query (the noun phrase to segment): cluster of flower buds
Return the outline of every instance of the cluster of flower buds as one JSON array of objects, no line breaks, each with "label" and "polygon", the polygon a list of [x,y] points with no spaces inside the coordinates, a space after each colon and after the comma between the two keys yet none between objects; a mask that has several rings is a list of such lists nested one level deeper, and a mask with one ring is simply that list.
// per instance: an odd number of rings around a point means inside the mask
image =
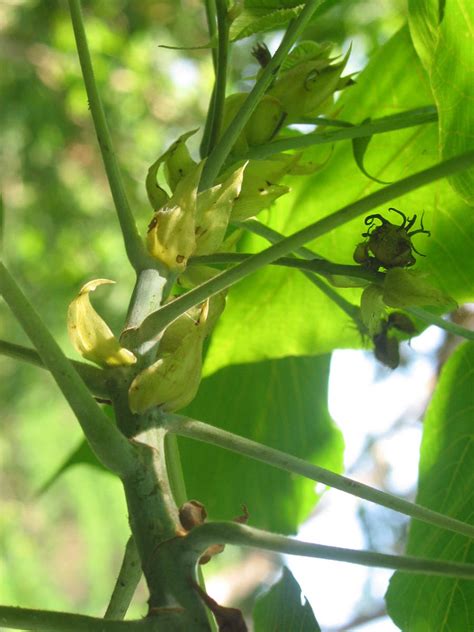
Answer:
[{"label": "cluster of flower buds", "polygon": [[[174,411],[184,407],[196,396],[201,377],[202,349],[204,340],[211,331],[225,306],[225,295],[220,293],[182,315],[167,327],[160,342],[154,362],[136,375],[129,388],[129,405],[133,413],[143,413],[155,406],[167,411]],[[123,348],[118,340],[105,322],[94,309],[89,300],[89,293],[101,285],[114,282],[99,278],[84,285],[75,299],[71,302],[68,312],[68,330],[71,342],[77,351],[84,357],[105,368],[132,366],[137,363],[137,358],[130,350]]]},{"label": "cluster of flower buds", "polygon": [[[205,191],[197,193],[204,161],[197,163],[193,161],[186,146],[186,140],[195,132],[190,132],[180,137],[149,169],[146,184],[149,199],[155,211],[148,228],[147,239],[147,246],[151,255],[163,263],[172,272],[180,273],[184,271],[190,256],[211,254],[217,251],[224,239],[234,202],[240,193],[245,164],[234,170],[215,186]],[[157,183],[158,168],[163,164],[167,182],[173,192],[170,197]]]},{"label": "cluster of flower buds", "polygon": [[[265,160],[245,161],[244,157],[250,147],[264,144],[272,140],[283,126],[321,113],[332,104],[334,92],[344,88],[352,83],[351,77],[341,77],[349,54],[336,64],[330,56],[331,44],[319,45],[313,42],[304,42],[295,48],[282,66],[277,78],[257,106],[234,145],[232,155],[240,166],[224,173],[214,187],[206,191],[197,192],[204,161],[197,163],[192,159],[186,144],[196,130],[184,134],[150,166],[146,181],[147,194],[155,213],[148,228],[147,241],[149,252],[174,272],[182,274],[190,256],[217,253],[223,241],[230,220],[242,221],[269,207],[290,189],[280,182],[286,174],[301,175],[313,172],[321,166],[309,162],[303,163],[301,154],[279,154]],[[221,136],[234,119],[249,94],[240,92],[229,96],[225,100]],[[166,181],[171,191],[171,196],[157,182],[158,173],[162,165]]]}]

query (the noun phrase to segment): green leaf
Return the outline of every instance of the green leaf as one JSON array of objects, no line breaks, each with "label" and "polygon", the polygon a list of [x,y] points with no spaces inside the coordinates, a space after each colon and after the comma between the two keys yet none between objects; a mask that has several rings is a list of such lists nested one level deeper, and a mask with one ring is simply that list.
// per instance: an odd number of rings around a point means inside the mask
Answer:
[{"label": "green leaf", "polygon": [[[365,136],[367,137],[354,138],[352,141],[353,155],[357,165],[363,174],[374,181],[383,184],[387,184],[389,183],[374,177],[370,175],[365,168],[364,163],[364,157],[371,140],[373,136]],[[362,124],[370,122],[370,117],[361,122]]]},{"label": "green leaf", "polygon": [[[329,356],[289,358],[246,365],[229,366],[205,378],[193,403],[186,409],[185,414],[300,457],[336,471],[342,468],[343,439],[328,415],[327,407],[327,386],[329,367]],[[230,452],[211,446],[180,438],[179,442],[188,496],[203,502],[212,519],[229,519],[241,513],[241,504],[247,504],[250,515],[250,525],[283,533],[295,533],[299,524],[307,517],[315,502],[314,483]]]},{"label": "green leaf", "polygon": [[[238,363],[252,362],[256,359],[264,359],[331,352],[336,345],[342,348],[357,345],[359,337],[352,322],[347,315],[335,308],[334,303],[323,294],[299,271],[267,267],[233,287],[228,296],[226,309],[217,325],[211,341],[206,362],[206,370],[208,374],[232,362]],[[345,288],[339,292],[356,304],[361,291]],[[253,243],[255,239],[251,238],[243,243]],[[324,314],[333,314],[329,319]]]},{"label": "green leaf", "polygon": [[302,594],[301,589],[290,571],[284,566],[282,578],[266,593],[257,600],[253,614],[254,632],[320,632],[320,628],[308,600],[302,605],[301,598]]},{"label": "green leaf", "polygon": [[[431,76],[433,91],[438,106],[439,116],[441,156],[445,159],[474,148],[474,138],[473,134],[474,124],[474,67],[473,63],[474,37],[474,5],[471,0],[458,0],[454,2],[446,2],[443,19],[440,25],[439,37],[434,57]],[[473,168],[451,177],[450,182],[467,203],[474,204],[474,170]]]},{"label": "green leaf", "polygon": [[425,68],[429,71],[431,66],[433,53],[438,39],[438,27],[440,16],[440,0],[409,0],[408,4],[409,10],[409,22],[410,32],[414,46]]},{"label": "green leaf", "polygon": [[435,287],[425,275],[416,273],[415,271],[399,268],[392,268],[386,272],[383,288],[383,299],[386,305],[393,307],[428,306],[443,308],[451,310],[456,309],[456,303],[448,296]]},{"label": "green leaf", "polygon": [[83,464],[89,465],[97,468],[105,472],[109,472],[98,460],[85,439],[83,439],[71,453],[66,457],[62,463],[46,481],[41,486],[38,490],[35,495],[40,496],[49,490],[50,487],[58,480],[60,476],[72,467],[76,465]]},{"label": "green leaf", "polygon": [[[472,380],[474,369],[474,343],[466,343],[457,350],[444,367],[438,385],[424,421],[424,429],[419,470],[419,488],[416,502],[432,509],[469,523],[474,524],[474,467],[474,444],[472,438],[474,399]],[[474,582],[434,577],[409,575],[398,571],[392,578],[386,598],[390,616],[401,629],[413,632],[469,632],[474,629]],[[465,538],[418,522],[412,522],[407,548],[407,553],[417,556],[470,563],[474,563],[474,545]]]},{"label": "green leaf", "polygon": [[286,28],[289,21],[297,17],[303,8],[305,4],[298,0],[246,0],[243,9],[237,17],[232,23],[230,29],[230,39],[233,41],[244,38],[256,33],[266,32],[280,28]]},{"label": "green leaf", "polygon": [[[430,73],[431,83],[439,114],[440,148],[443,159],[465,152],[474,147],[474,138],[472,132],[474,125],[474,109],[472,105],[474,98],[474,67],[472,60],[474,41],[474,3],[470,0],[458,0],[442,3],[437,0],[426,0],[422,2],[410,2],[410,23],[412,34],[417,50]],[[474,204],[474,169],[469,169],[450,178],[451,184],[467,203]]]},{"label": "green leaf", "polygon": [[[297,272],[268,269],[253,275],[230,290],[227,308],[220,321],[210,348],[209,363],[216,369],[230,362],[249,362],[257,359],[290,355],[323,353],[338,348],[363,346],[360,337],[347,316]],[[456,194],[446,181],[439,181],[393,201],[393,205],[408,215],[424,213],[424,224],[432,236],[414,235],[414,246],[427,256],[417,258],[416,269],[427,273],[434,285],[459,303],[474,299],[474,258],[471,251],[474,238],[474,213]],[[428,105],[432,100],[428,78],[415,53],[407,30],[403,29],[384,46],[359,76],[356,85],[343,93],[337,104],[342,119],[353,122],[384,116]],[[325,167],[310,177],[291,177],[292,192],[276,202],[267,215],[258,217],[286,236],[381,187],[367,179],[354,164],[351,142],[335,144],[330,160]],[[374,136],[364,158],[368,171],[377,178],[394,181],[438,162],[438,142],[436,125],[430,124]],[[310,245],[322,256],[339,263],[349,263],[366,227],[363,216],[325,235]],[[321,164],[327,156],[327,147],[319,146],[305,151],[305,159]],[[250,237],[243,246],[247,252],[259,250],[268,244],[258,237]],[[340,290],[341,295],[355,305],[360,301],[360,290]],[[387,208],[379,208],[382,214],[387,215]]]}]

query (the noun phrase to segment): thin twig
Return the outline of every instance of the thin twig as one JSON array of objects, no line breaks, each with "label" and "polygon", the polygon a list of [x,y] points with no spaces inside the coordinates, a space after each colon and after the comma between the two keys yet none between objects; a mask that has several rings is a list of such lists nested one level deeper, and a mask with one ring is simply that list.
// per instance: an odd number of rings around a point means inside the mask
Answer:
[{"label": "thin twig", "polygon": [[148,256],[138,230],[127,199],[106,119],[101,99],[97,88],[85,31],[80,0],[68,0],[78,53],[91,112],[102,157],[122,232],[126,250],[131,265],[138,271],[150,265]]},{"label": "thin twig", "polygon": [[262,159],[285,151],[301,149],[320,144],[324,144],[364,137],[412,127],[437,121],[437,111],[432,105],[373,120],[373,121],[335,131],[317,132],[284,138],[265,144],[253,147],[244,156],[240,156],[235,160]]},{"label": "thin twig", "polygon": [[109,619],[121,620],[125,617],[142,574],[142,570],[138,551],[132,535],[127,542],[122,563],[104,618]]},{"label": "thin twig", "polygon": [[365,500],[375,503],[429,524],[446,529],[474,538],[474,526],[379,490],[305,461],[301,459],[258,443],[251,440],[199,421],[177,415],[169,415],[165,422],[167,430],[174,433],[218,446],[225,449],[244,455],[290,473],[297,474]]},{"label": "thin twig", "polygon": [[[107,373],[103,370],[83,362],[73,360],[68,358],[69,361],[84,381],[89,389],[94,395],[103,399],[108,399],[110,395],[107,383],[108,379]],[[28,363],[43,369],[48,369],[36,350],[20,345],[3,340],[0,340],[0,354]]]},{"label": "thin twig", "polygon": [[474,580],[474,564],[461,563],[408,556],[398,556],[369,551],[364,551],[305,542],[232,522],[209,522],[193,529],[187,537],[185,545],[193,550],[194,555],[199,556],[209,546],[216,543],[250,546],[256,548],[274,551],[279,553],[351,563],[366,566],[393,569],[418,574],[422,574]]}]

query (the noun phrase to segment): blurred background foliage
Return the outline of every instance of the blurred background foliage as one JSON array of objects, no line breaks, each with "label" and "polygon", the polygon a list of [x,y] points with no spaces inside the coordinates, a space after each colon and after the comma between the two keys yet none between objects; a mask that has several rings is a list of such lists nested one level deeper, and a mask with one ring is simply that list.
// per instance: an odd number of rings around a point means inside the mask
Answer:
[{"label": "blurred background foliage", "polygon": [[[117,332],[123,321],[134,278],[126,261],[90,117],[65,1],[4,0],[0,5],[0,87],[1,175],[5,212],[4,255],[34,304],[69,355],[74,355],[66,339],[65,316],[68,303],[82,283],[94,277],[115,279],[118,285],[96,297],[97,308]],[[71,610],[100,615],[105,608],[127,536],[126,511],[119,483],[106,474],[84,466],[71,469],[39,499],[34,494],[80,440],[80,430],[47,373],[3,357],[0,366],[0,395],[3,405],[0,445],[0,603]],[[96,75],[130,200],[142,231],[150,216],[143,183],[148,166],[178,134],[203,124],[213,78],[209,50],[172,50],[158,47],[162,44],[179,47],[201,46],[208,41],[204,10],[200,0],[116,0],[84,1],[83,6]],[[403,0],[330,0],[306,33],[307,38],[330,40],[341,46],[351,39],[359,59],[363,61],[401,26],[406,16]],[[254,74],[256,69],[250,54],[253,38],[242,40],[233,49],[231,81],[240,88],[240,78]],[[0,306],[0,338],[29,344],[2,302]],[[143,607],[130,614],[142,614]]]}]

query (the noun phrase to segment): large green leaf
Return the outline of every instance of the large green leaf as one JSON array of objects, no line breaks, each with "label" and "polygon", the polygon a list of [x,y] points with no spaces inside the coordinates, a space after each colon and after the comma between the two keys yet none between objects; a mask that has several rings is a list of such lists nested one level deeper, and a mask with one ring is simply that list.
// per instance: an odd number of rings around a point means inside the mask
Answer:
[{"label": "large green leaf", "polygon": [[[226,367],[203,380],[197,397],[185,412],[191,416],[337,471],[342,467],[342,437],[331,421],[327,409],[327,387],[329,367],[329,356],[313,357],[301,357]],[[240,513],[241,504],[247,504],[250,515],[250,525],[286,533],[294,533],[301,522],[308,514],[315,502],[314,483],[230,452],[186,439],[180,439],[181,457],[189,497],[203,502],[212,519],[230,519]]]},{"label": "large green leaf", "polygon": [[[410,0],[410,27],[415,47],[430,74],[434,97],[438,107],[441,154],[443,158],[449,158],[474,148],[474,141],[472,131],[474,127],[474,65],[473,61],[474,39],[474,3],[470,0],[450,0],[443,2],[436,0]],[[474,204],[474,169],[469,169],[451,177],[450,182],[467,203]]]},{"label": "large green leaf", "polygon": [[[210,372],[230,362],[246,362],[261,358],[278,357],[297,353],[306,354],[325,352],[333,348],[362,346],[360,336],[345,314],[297,272],[272,268],[250,277],[230,291],[228,304],[211,343],[206,370]],[[442,290],[460,302],[474,298],[474,259],[471,254],[474,241],[474,214],[444,180],[392,201],[393,205],[410,215],[425,212],[424,221],[432,236],[414,236],[415,247],[428,256],[419,258],[416,268],[425,271]],[[381,117],[432,103],[429,80],[414,51],[407,29],[403,29],[383,47],[357,79],[357,84],[344,92],[336,104],[342,118],[356,124],[369,117]],[[361,174],[353,158],[350,141],[336,144],[330,160],[324,169],[310,177],[293,177],[291,183],[293,191],[279,200],[271,210],[268,224],[285,234],[289,234],[380,188],[378,184]],[[435,124],[423,126],[374,136],[364,157],[365,167],[371,175],[385,181],[394,181],[438,162],[437,131]],[[366,228],[361,217],[318,239],[313,245],[318,252],[336,262],[351,263],[354,249]],[[328,149],[320,146],[307,151],[308,157],[321,164],[327,156]],[[360,299],[360,290],[339,290],[346,298],[355,303]],[[253,237],[247,249],[262,247],[262,241]],[[386,215],[386,208],[376,209]]]},{"label": "large green leaf", "polygon": [[422,62],[426,70],[430,71],[432,60],[433,52],[436,46],[438,38],[438,27],[440,19],[440,4],[439,0],[409,0],[408,4],[409,10],[409,25],[414,47]]},{"label": "large green leaf", "polygon": [[[474,452],[473,429],[474,393],[472,386],[474,371],[474,343],[467,343],[457,350],[445,366],[425,419],[419,474],[417,503],[474,525]],[[396,572],[391,581],[387,596],[389,614],[400,628],[412,632],[471,632],[474,628],[474,582],[452,579],[412,575]],[[410,530],[407,553],[418,556],[474,563],[474,545],[467,538],[414,521]]]},{"label": "large green leaf", "polygon": [[[474,148],[474,137],[472,131],[474,127],[474,66],[473,61],[474,39],[474,3],[470,0],[450,0],[444,3],[437,0],[413,0],[409,3],[410,13],[410,26],[415,46],[430,74],[432,87],[439,114],[440,145],[442,158],[448,158]],[[470,169],[449,178],[452,184],[467,203],[474,204],[474,169]]]},{"label": "large green leaf", "polygon": [[320,628],[310,605],[306,600],[303,606],[301,598],[302,594],[301,589],[290,571],[284,566],[282,578],[266,593],[257,600],[253,614],[254,632],[320,632]]}]

